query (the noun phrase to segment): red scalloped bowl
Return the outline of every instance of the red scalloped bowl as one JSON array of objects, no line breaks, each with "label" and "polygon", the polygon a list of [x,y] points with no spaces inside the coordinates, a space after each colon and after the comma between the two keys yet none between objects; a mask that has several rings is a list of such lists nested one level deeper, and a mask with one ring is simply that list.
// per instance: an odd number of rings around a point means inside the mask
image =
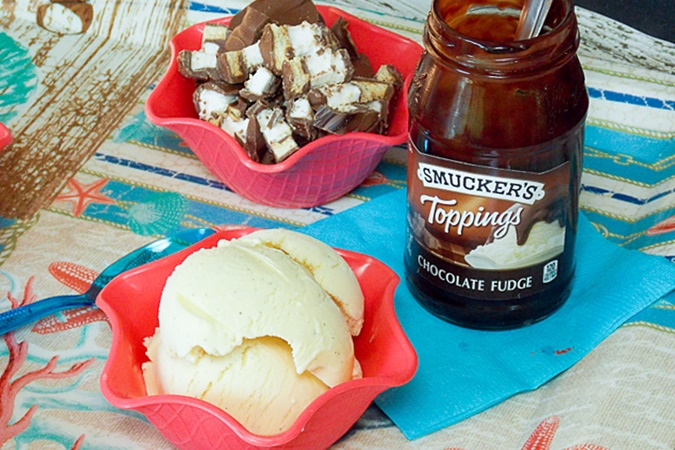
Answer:
[{"label": "red scalloped bowl", "polygon": [[0,124],[0,151],[1,151],[12,142],[13,139],[10,130],[5,126],[1,123]]},{"label": "red scalloped bowl", "polygon": [[190,254],[200,249],[213,247],[221,239],[233,239],[252,232],[252,227],[221,231],[180,252],[125,273],[117,277],[102,290],[96,304],[108,315],[112,329],[112,344],[108,359],[101,375],[100,384],[103,395],[115,407],[139,411],[172,443],[182,449],[298,449],[315,450],[328,447],[348,431],[378,394],[389,388],[405,384],[412,378],[417,368],[417,355],[399,324],[394,311],[393,298],[399,279],[391,269],[372,257],[348,251],[338,250],[355,272],[365,296],[365,321],[360,335],[354,339],[355,353],[363,369],[363,378],[344,383],[330,389],[314,400],[287,431],[273,436],[253,435],[222,409],[200,400],[180,395],[147,396],[141,366],[147,359],[143,339],[152,335],[158,325],[158,308],[164,283],[175,267]]},{"label": "red scalloped bowl", "polygon": [[[311,207],[335,200],[358,186],[376,168],[387,148],[406,142],[408,122],[407,91],[422,50],[419,44],[387,30],[375,26],[333,7],[316,6],[329,27],[340,15],[348,21],[348,28],[358,49],[368,57],[374,69],[385,63],[393,64],[404,76],[404,86],[397,98],[387,135],[358,132],[322,137],[306,145],[281,163],[269,165],[253,162],[236,140],[217,126],[199,119],[194,108],[192,97],[196,84],[178,73],[176,57],[181,49],[196,50],[201,47],[203,23],[188,28],[176,35],[171,41],[171,62],[166,72],[147,100],[145,110],[150,121],[171,130],[180,136],[199,159],[213,174],[235,192],[254,202],[277,207]],[[231,16],[213,22],[228,24]]]}]

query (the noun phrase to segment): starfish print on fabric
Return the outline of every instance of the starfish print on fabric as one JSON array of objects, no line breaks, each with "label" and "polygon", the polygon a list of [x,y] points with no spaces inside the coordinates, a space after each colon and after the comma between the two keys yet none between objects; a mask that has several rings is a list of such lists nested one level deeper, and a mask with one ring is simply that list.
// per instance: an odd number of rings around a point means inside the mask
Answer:
[{"label": "starfish print on fabric", "polygon": [[[550,450],[551,448],[552,441],[558,428],[560,421],[559,417],[555,416],[550,416],[542,421],[533,432],[522,448],[522,450]],[[564,450],[609,450],[604,447],[593,444],[581,444],[565,448]]]},{"label": "starfish print on fabric", "polygon": [[67,187],[68,191],[57,195],[56,200],[67,202],[73,204],[73,217],[79,217],[88,205],[96,203],[103,204],[114,204],[115,200],[101,193],[100,190],[109,180],[106,178],[100,179],[90,184],[84,185],[73,178],[68,181]]},{"label": "starfish print on fabric", "polygon": [[[521,450],[551,450],[551,447],[553,439],[560,423],[560,420],[558,416],[550,416],[545,419],[537,426],[523,446]],[[562,450],[610,450],[604,447],[594,444],[585,444],[574,445],[570,447],[566,447]],[[443,450],[463,450],[462,448],[454,447],[447,447]]]},{"label": "starfish print on fabric", "polygon": [[[108,321],[108,317],[99,309],[93,306],[87,306],[83,307],[67,310],[61,312],[44,318],[38,321],[31,331],[41,334],[48,334],[78,327],[91,323],[99,321]],[[70,262],[58,261],[50,264],[48,268],[51,275],[64,285],[69,287],[79,294],[86,292],[99,273],[89,268]]]}]

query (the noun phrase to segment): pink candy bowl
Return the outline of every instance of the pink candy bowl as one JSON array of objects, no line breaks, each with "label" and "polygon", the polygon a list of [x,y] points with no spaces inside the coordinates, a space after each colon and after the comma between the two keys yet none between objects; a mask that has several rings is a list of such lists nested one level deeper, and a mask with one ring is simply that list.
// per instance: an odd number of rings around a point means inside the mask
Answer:
[{"label": "pink candy bowl", "polygon": [[10,130],[7,128],[1,123],[0,124],[0,151],[2,151],[5,147],[11,143],[13,139]]},{"label": "pink candy bowl", "polygon": [[250,433],[238,422],[224,411],[203,401],[179,395],[147,396],[140,365],[147,360],[143,339],[153,334],[158,324],[158,307],[164,283],[175,267],[197,249],[213,247],[221,239],[234,239],[251,232],[251,227],[221,231],[180,252],[132,270],[117,277],[102,290],[95,304],[108,315],[112,329],[112,346],[100,380],[101,390],[108,401],[116,407],[135,410],[143,414],[172,443],[182,449],[298,449],[316,450],[327,448],[349,430],[378,394],[391,387],[402,385],[412,379],[417,367],[417,356],[396,318],[393,303],[394,292],[399,280],[396,274],[384,264],[368,256],[352,252],[338,250],[355,272],[365,294],[365,318],[362,332],[354,340],[356,356],[363,368],[364,378],[347,382],[330,389],[312,402],[289,430],[274,436],[261,436]]},{"label": "pink candy bowl", "polygon": [[[148,119],[177,133],[207,168],[231,189],[251,201],[275,207],[309,207],[327,203],[338,198],[358,186],[375,168],[388,148],[406,142],[408,124],[407,91],[422,49],[416,42],[368,23],[333,7],[316,6],[329,27],[340,15],[348,21],[348,28],[359,51],[368,56],[374,69],[385,63],[394,64],[404,77],[405,84],[397,98],[396,106],[387,135],[357,132],[323,137],[308,144],[284,161],[273,166],[253,162],[235,139],[213,124],[199,120],[192,101],[195,82],[178,74],[176,57],[181,49],[198,50],[201,46],[203,24],[197,24],[177,34],[171,41],[172,56],[168,70],[147,100],[145,109]],[[215,22],[229,24],[230,16]]]}]

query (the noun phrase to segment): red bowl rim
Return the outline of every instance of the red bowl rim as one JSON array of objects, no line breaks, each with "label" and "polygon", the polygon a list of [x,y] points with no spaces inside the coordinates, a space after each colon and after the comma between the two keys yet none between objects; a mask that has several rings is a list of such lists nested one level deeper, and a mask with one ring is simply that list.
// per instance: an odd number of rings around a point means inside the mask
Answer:
[{"label": "red bowl rim", "polygon": [[[169,81],[170,77],[179,76],[177,69],[177,55],[179,51],[176,43],[183,34],[204,26],[204,23],[220,23],[227,24],[232,19],[232,15],[203,22],[197,23],[185,29],[172,38],[169,44],[171,52],[171,57],[169,66],[157,85],[150,94],[146,102],[145,109],[146,116],[154,123],[161,126],[182,125],[193,126],[220,136],[234,152],[241,163],[256,172],[270,174],[286,172],[307,155],[324,146],[347,139],[361,140],[378,144],[382,146],[395,146],[406,142],[408,134],[407,129],[397,135],[383,135],[375,133],[357,132],[352,132],[347,135],[328,135],[317,139],[305,145],[282,162],[274,164],[264,164],[253,161],[247,154],[243,147],[231,136],[219,127],[206,121],[191,117],[166,118],[160,117],[154,113],[152,105],[156,96],[161,91],[160,87]],[[362,26],[388,36],[392,40],[398,41],[417,48],[421,55],[422,47],[414,41],[386,29],[376,26],[342,10],[331,6],[315,5],[323,17],[329,13],[341,16],[349,21],[358,21]],[[403,105],[408,103],[407,94],[413,78],[413,72],[404,77],[404,84],[401,91]],[[408,123],[408,109],[404,108],[400,113],[405,115],[405,123]]]},{"label": "red bowl rim", "polygon": [[112,332],[112,341],[109,354],[100,377],[100,388],[105,398],[113,405],[121,409],[140,410],[168,404],[193,407],[208,412],[215,418],[226,424],[238,437],[249,444],[264,447],[272,447],[286,444],[294,440],[303,432],[306,425],[314,414],[331,399],[348,391],[356,389],[370,388],[376,395],[389,388],[403,385],[412,379],[418,367],[418,358],[415,350],[396,318],[394,303],[394,292],[400,280],[397,274],[385,264],[368,255],[341,249],[335,250],[343,256],[350,256],[377,264],[384,273],[383,278],[389,278],[381,299],[380,308],[384,308],[393,333],[403,344],[410,355],[410,360],[405,370],[395,376],[371,376],[353,380],[337,385],[317,397],[300,415],[289,429],[276,435],[264,436],[252,433],[225,411],[205,401],[182,395],[173,394],[149,395],[132,399],[118,397],[108,385],[108,373],[113,370],[112,363],[120,349],[120,319],[115,309],[106,301],[105,294],[118,283],[140,271],[151,270],[152,266],[158,264],[164,259],[173,257],[180,261],[198,249],[212,246],[221,239],[234,239],[253,232],[257,228],[247,227],[236,227],[218,231],[214,234],[177,253],[128,271],[119,276],[101,291],[95,303],[108,316]]},{"label": "red bowl rim", "polygon": [[10,131],[4,124],[0,122],[0,152],[6,146],[7,146],[12,143],[13,139],[12,135]]}]

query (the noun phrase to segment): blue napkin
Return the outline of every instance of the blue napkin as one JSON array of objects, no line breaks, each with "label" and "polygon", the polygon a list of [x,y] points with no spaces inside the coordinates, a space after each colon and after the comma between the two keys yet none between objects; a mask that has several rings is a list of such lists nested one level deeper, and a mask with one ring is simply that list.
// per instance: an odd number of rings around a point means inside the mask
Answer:
[{"label": "blue napkin", "polygon": [[402,278],[395,295],[395,308],[404,330],[418,353],[419,367],[412,381],[402,387],[391,389],[380,395],[375,402],[401,430],[408,439],[417,438],[458,422],[503,401],[515,394],[537,388],[577,362],[624,322],[643,309],[675,289],[675,265],[663,258],[621,248],[603,238],[582,213],[580,218],[577,248],[577,272],[571,295],[565,305],[550,317],[532,326],[510,331],[480,331],[461,328],[436,318],[418,305],[405,285],[403,262],[406,202],[405,189],[401,189],[302,228],[303,232],[318,238],[332,246],[368,254],[387,264]]}]

